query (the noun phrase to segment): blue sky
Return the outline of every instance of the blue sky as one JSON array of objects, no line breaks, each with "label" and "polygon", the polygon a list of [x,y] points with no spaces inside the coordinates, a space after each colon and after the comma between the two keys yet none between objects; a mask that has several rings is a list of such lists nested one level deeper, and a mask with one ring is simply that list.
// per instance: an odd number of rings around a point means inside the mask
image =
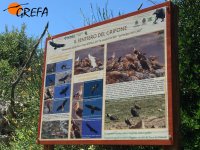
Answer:
[{"label": "blue sky", "polygon": [[[98,6],[101,8],[105,8],[105,3],[106,5],[107,0],[0,0],[0,33],[5,32],[5,25],[7,25],[11,30],[13,26],[19,28],[23,22],[27,25],[27,35],[37,37],[41,34],[46,23],[49,21],[50,24],[49,29],[50,34],[55,35],[60,33],[69,31],[74,29],[79,28],[84,26],[84,20],[81,14],[80,7],[86,16],[91,17],[91,13],[90,4],[93,4],[94,7]],[[48,16],[42,17],[33,17],[27,18],[29,17],[20,18],[16,16],[11,15],[7,12],[2,10],[5,10],[11,2],[18,2],[19,4],[28,3],[30,4],[25,7],[31,8],[46,7],[48,8]],[[135,11],[142,2],[144,8],[154,5],[147,0],[108,0],[108,9],[113,11],[114,16],[117,16],[118,12],[127,13]],[[152,0],[155,2],[160,3],[164,2],[164,0]]]}]

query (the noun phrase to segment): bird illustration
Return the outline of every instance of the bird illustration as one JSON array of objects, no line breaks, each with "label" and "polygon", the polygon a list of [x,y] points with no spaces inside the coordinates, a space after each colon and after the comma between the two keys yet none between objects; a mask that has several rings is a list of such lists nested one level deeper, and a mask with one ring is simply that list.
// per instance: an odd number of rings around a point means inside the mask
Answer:
[{"label": "bird illustration", "polygon": [[92,95],[95,94],[95,93],[97,90],[99,86],[99,84],[97,83],[95,84],[91,87],[91,93]]},{"label": "bird illustration", "polygon": [[159,9],[158,9],[152,14],[155,15],[156,15],[155,21],[152,23],[156,24],[158,19],[161,19],[161,22],[163,22],[165,17],[165,12],[163,8]]},{"label": "bird illustration", "polygon": [[128,126],[131,126],[132,125],[129,119],[127,118],[126,117],[125,122]]},{"label": "bird illustration", "polygon": [[92,67],[93,68],[97,67],[96,61],[96,57],[92,56],[93,55],[88,54],[88,57],[91,63]]},{"label": "bird illustration", "polygon": [[115,121],[120,119],[116,116],[116,115],[106,114],[106,115],[110,120]]},{"label": "bird illustration", "polygon": [[58,94],[63,95],[63,93],[66,97],[66,94],[69,88],[69,86],[68,86],[64,88],[60,91],[60,93]]},{"label": "bird illustration", "polygon": [[66,104],[68,100],[66,98],[61,105],[57,107],[56,111],[60,111],[61,109],[62,113],[64,111],[64,107]]},{"label": "bird illustration", "polygon": [[136,109],[132,107],[131,109],[131,113],[133,117],[139,117],[139,113],[138,113],[137,109]]},{"label": "bird illustration", "polygon": [[87,128],[91,131],[89,132],[92,132],[96,134],[98,133],[97,130],[96,131],[93,127],[92,128],[90,124],[86,123]]},{"label": "bird illustration", "polygon": [[91,105],[85,104],[85,106],[91,110],[91,114],[94,114],[95,111],[100,111],[102,110],[98,107]]},{"label": "bird illustration", "polygon": [[82,98],[83,90],[83,86],[82,84],[79,88],[79,90],[75,93],[73,97],[78,100]]},{"label": "bird illustration", "polygon": [[56,50],[58,48],[64,47],[66,45],[64,44],[59,44],[52,41],[49,41],[49,43],[53,48],[54,46],[54,50]]},{"label": "bird illustration", "polygon": [[65,84],[65,79],[66,81],[69,76],[68,74],[62,78],[59,79],[60,82],[64,82]]}]

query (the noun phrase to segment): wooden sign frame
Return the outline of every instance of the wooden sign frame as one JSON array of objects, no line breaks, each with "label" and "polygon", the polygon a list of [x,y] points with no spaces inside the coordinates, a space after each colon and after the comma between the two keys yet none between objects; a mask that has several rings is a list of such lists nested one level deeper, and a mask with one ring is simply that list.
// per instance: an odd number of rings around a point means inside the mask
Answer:
[{"label": "wooden sign frame", "polygon": [[[72,140],[74,139],[66,140],[58,140],[51,139],[43,140],[45,139],[40,139],[41,129],[41,125],[43,102],[43,95],[44,93],[42,92],[40,100],[40,113],[38,129],[38,138],[37,142],[40,144],[48,145],[61,144],[66,144],[70,145],[75,144],[88,144],[111,145],[173,145],[176,137],[175,132],[176,121],[173,116],[176,116],[178,104],[178,99],[177,94],[178,90],[177,73],[177,65],[175,65],[177,61],[177,40],[176,33],[175,29],[176,19],[174,15],[175,13],[174,9],[175,9],[174,5],[170,2],[166,2],[161,4],[157,5],[135,12],[127,14],[108,20],[87,26],[79,29],[73,30],[68,32],[53,36],[52,38],[55,39],[60,37],[65,36],[82,31],[113,22],[133,16],[135,16],[149,11],[163,7],[166,7],[166,34],[167,40],[166,38],[167,46],[167,84],[168,90],[167,88],[168,94],[168,123],[169,135],[169,139],[159,140],[158,139],[152,140],[153,139],[147,140],[100,140],[90,139]],[[46,45],[44,55],[44,63],[43,72],[46,70],[46,57],[47,45],[51,38],[47,38],[46,41]],[[44,89],[45,73],[43,73],[42,82],[42,91],[44,91]]]}]

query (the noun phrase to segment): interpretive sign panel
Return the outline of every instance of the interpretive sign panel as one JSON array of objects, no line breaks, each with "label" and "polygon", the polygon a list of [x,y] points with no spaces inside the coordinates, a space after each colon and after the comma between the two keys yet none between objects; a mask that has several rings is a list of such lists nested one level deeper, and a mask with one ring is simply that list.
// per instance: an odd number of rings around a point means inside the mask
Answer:
[{"label": "interpretive sign panel", "polygon": [[169,145],[173,143],[172,106],[172,91],[171,44],[171,3],[167,2],[162,4],[145,9],[102,22],[86,27],[57,35],[47,39],[46,43],[42,93],[41,100],[41,107],[39,124],[38,139],[39,143],[46,144],[140,144]]}]

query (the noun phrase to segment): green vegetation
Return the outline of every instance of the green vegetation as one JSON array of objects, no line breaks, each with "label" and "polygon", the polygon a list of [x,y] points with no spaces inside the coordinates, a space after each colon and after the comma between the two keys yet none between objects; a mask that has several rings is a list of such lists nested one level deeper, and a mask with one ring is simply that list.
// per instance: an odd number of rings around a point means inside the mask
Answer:
[{"label": "green vegetation", "polygon": [[[195,150],[200,149],[200,138],[199,134],[200,128],[200,65],[200,10],[199,12],[200,4],[200,0],[176,0],[175,2],[179,7],[179,61],[180,83],[181,117],[181,135],[182,133],[181,147],[185,149]],[[7,135],[8,139],[0,143],[0,149],[5,150],[39,150],[44,148],[40,145],[36,145],[39,107],[39,103],[41,83],[41,78],[43,55],[43,50],[38,49],[31,61],[30,65],[26,70],[21,80],[15,90],[15,102],[13,107],[15,114],[9,113],[13,111],[5,106],[5,112],[2,112],[0,117],[1,121],[0,122],[4,121],[5,126],[1,126],[0,135]],[[0,104],[6,104],[11,102],[11,87],[12,83],[17,77],[23,66],[26,62],[31,52],[31,49],[36,41],[36,39],[32,37],[28,37],[25,31],[26,26],[22,25],[21,29],[17,29],[13,28],[10,32],[6,27],[5,32],[0,33],[0,78],[1,76],[0,85]],[[135,147],[131,146],[92,146],[56,146],[56,150],[73,149],[84,149],[95,150],[104,149],[113,150],[120,149],[145,150],[143,149],[156,150],[161,148],[154,146],[150,147],[138,146]]]}]

